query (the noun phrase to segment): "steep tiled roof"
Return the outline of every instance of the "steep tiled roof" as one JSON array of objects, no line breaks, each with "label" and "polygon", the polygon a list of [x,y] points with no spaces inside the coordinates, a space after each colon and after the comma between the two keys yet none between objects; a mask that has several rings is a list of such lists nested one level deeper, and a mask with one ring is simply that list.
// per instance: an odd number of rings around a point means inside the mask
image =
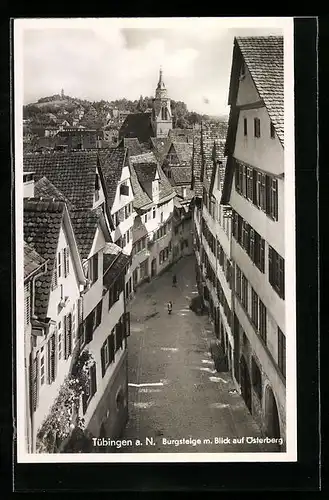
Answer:
[{"label": "steep tiled roof", "polygon": [[202,183],[200,179],[201,175],[202,162],[201,147],[201,130],[193,137],[193,143],[192,166],[192,175],[191,188],[194,192],[196,197],[202,196]]},{"label": "steep tiled roof", "polygon": [[106,244],[103,250],[103,273],[104,275],[111,266],[115,260],[118,255],[122,252],[122,250],[119,246],[114,243],[106,243]]},{"label": "steep tiled roof", "polygon": [[118,147],[120,148],[121,147],[128,148],[130,154],[133,155],[138,155],[143,153],[142,148],[137,138],[123,138]]},{"label": "steep tiled roof", "polygon": [[[134,167],[140,163],[144,164],[148,163],[152,165],[156,162],[155,156],[152,152],[136,156],[130,156],[131,172],[131,178],[132,186],[134,194],[134,200],[133,204],[136,209],[142,208],[144,206],[152,203],[152,200],[148,194],[142,187],[138,179],[137,173]],[[159,195],[160,201],[168,197],[174,197],[175,194],[173,189],[162,169],[158,164],[157,167],[160,179],[159,182],[160,188]]]},{"label": "steep tiled roof", "polygon": [[169,130],[169,136],[172,140],[176,140],[180,142],[188,142],[193,143],[193,137],[195,133],[195,130],[191,129],[187,129],[176,128]]},{"label": "steep tiled roof", "polygon": [[23,161],[24,171],[34,171],[36,181],[44,176],[74,205],[78,208],[92,208],[93,202],[97,164],[97,152],[78,151],[80,152],[56,152],[48,154],[37,154],[31,153],[24,155]]},{"label": "steep tiled roof", "polygon": [[147,142],[154,134],[151,122],[151,118],[150,114],[144,113],[134,113],[128,115],[125,119],[120,129],[119,134],[120,139],[123,138],[137,138],[141,142]]},{"label": "steep tiled roof", "polygon": [[132,155],[131,154],[130,159],[133,163],[133,164],[142,163],[152,163],[156,162],[156,158],[153,152],[148,152],[138,155]]},{"label": "steep tiled roof", "polygon": [[110,209],[112,206],[114,201],[118,183],[120,180],[125,162],[127,152],[127,148],[114,148],[112,149],[106,149],[106,152],[102,152],[100,158],[100,164],[101,168],[104,178],[106,186],[108,204]]},{"label": "steep tiled roof", "polygon": [[191,184],[191,167],[182,167],[178,166],[180,167],[171,167],[171,175],[172,183],[173,185],[182,184]]},{"label": "steep tiled roof", "polygon": [[24,199],[24,241],[30,245],[42,258],[48,260],[47,267],[47,272],[36,280],[35,287],[35,313],[42,319],[46,318],[49,300],[50,289],[58,243],[60,230],[62,223],[65,204],[60,201],[42,201],[30,198],[31,199]]},{"label": "steep tiled roof", "polygon": [[157,159],[158,163],[162,166],[163,161],[171,145],[171,139],[169,138],[153,138],[152,136],[151,140],[151,144],[153,152]]},{"label": "steep tiled roof", "polygon": [[65,201],[69,209],[74,209],[75,207],[48,179],[44,176],[35,183],[34,190],[35,198],[52,199],[59,201]]},{"label": "steep tiled roof", "polygon": [[133,205],[136,210],[140,209],[144,206],[150,204],[152,201],[144,190],[139,182],[137,175],[135,170],[134,163],[130,157],[131,164],[130,162],[130,172],[131,176],[130,178],[132,186],[132,188],[134,196]]},{"label": "steep tiled roof", "polygon": [[156,174],[157,170],[157,163],[136,163],[134,166],[139,182],[145,192],[146,192],[150,199],[152,198],[152,183],[155,179]]},{"label": "steep tiled roof", "polygon": [[193,149],[193,145],[192,143],[182,142],[176,142],[176,141],[172,143],[172,148],[176,153],[179,162],[183,164],[188,164],[191,162],[192,158]]},{"label": "steep tiled roof", "polygon": [[225,130],[224,130],[216,124],[208,123],[204,123],[201,130],[202,138],[202,159],[203,159],[201,171],[201,177],[207,190],[209,189],[211,179],[214,168],[214,160],[223,161],[224,157],[225,141]]},{"label": "steep tiled roof", "polygon": [[99,220],[99,213],[95,210],[91,210],[77,209],[70,212],[70,216],[80,255],[82,260],[87,259],[89,255],[94,239]]},{"label": "steep tiled roof", "polygon": [[284,45],[282,36],[263,36],[259,37],[237,37],[236,40],[260,96],[264,102],[279,139],[283,146],[284,142]]},{"label": "steep tiled roof", "polygon": [[38,269],[45,263],[45,259],[38,254],[30,245],[25,242],[24,243],[24,280],[28,277]]},{"label": "steep tiled roof", "polygon": [[144,237],[147,236],[148,232],[146,227],[144,223],[142,221],[140,216],[136,216],[134,220],[133,229],[132,227],[133,235],[133,243],[134,243]]},{"label": "steep tiled roof", "polygon": [[121,274],[124,273],[124,270],[130,259],[130,256],[123,253],[120,253],[113,262],[106,272],[103,279],[103,283],[105,287],[110,287]]}]

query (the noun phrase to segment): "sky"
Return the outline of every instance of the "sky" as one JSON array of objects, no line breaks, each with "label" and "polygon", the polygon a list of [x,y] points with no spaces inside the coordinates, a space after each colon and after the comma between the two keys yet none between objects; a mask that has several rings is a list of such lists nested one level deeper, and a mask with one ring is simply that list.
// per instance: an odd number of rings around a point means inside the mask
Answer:
[{"label": "sky", "polygon": [[211,115],[228,115],[229,109],[227,104],[234,36],[283,35],[282,24],[290,18],[210,18],[103,19],[51,19],[18,20],[16,41],[17,53],[22,59],[23,88],[22,93],[24,105],[33,102],[40,98],[60,93],[63,87],[65,95],[93,101],[126,98],[134,101],[141,96],[154,96],[160,65],[163,70],[163,78],[171,98],[185,102],[189,110]]}]

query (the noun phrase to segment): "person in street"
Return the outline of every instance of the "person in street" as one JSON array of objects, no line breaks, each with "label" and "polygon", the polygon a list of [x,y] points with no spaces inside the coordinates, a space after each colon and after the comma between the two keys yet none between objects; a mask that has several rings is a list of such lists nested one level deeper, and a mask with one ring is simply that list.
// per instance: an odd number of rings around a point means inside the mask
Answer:
[{"label": "person in street", "polygon": [[172,303],[173,302],[169,301],[167,306],[168,312],[168,314],[171,314],[172,310]]},{"label": "person in street", "polygon": [[173,275],[173,285],[175,288],[177,283],[177,279],[176,275]]}]

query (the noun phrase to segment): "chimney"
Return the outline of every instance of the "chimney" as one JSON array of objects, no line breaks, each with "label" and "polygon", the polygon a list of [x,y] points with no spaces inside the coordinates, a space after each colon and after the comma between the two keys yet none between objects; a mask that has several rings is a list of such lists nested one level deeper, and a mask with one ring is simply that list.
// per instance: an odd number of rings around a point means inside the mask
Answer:
[{"label": "chimney", "polygon": [[34,187],[35,183],[34,178],[34,172],[27,172],[23,173],[23,190],[24,188],[23,194],[24,198],[33,198],[34,196]]}]

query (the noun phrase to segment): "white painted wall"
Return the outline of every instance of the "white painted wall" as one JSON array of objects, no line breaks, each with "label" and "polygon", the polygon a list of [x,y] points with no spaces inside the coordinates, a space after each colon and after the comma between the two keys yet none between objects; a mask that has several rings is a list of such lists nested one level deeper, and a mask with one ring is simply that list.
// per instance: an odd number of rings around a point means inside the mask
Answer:
[{"label": "white painted wall", "polygon": [[[99,177],[99,182],[100,188],[98,192],[98,197],[96,200],[96,190],[94,190],[93,203],[93,209],[94,209],[101,206],[101,205],[105,203],[105,197],[103,188],[101,182],[100,178]],[[99,175],[99,171],[97,167],[96,171]]]},{"label": "white painted wall", "polygon": [[109,292],[107,292],[103,298],[102,314],[101,323],[93,333],[93,338],[91,342],[87,344],[87,348],[94,358],[96,365],[96,378],[97,390],[93,397],[89,403],[87,410],[84,416],[86,427],[89,423],[115,370],[115,369],[124,353],[125,349],[125,339],[123,342],[123,348],[118,350],[115,355],[115,359],[107,369],[104,377],[102,377],[101,354],[101,347],[112,330],[118,322],[124,311],[124,296],[123,292],[121,293],[118,301],[108,310]]},{"label": "white painted wall", "polygon": [[[270,135],[270,119],[267,111],[265,107],[261,107],[257,109],[240,110],[238,122],[235,146],[234,157],[264,171],[275,174],[281,174],[284,170],[284,158],[282,146],[276,134],[272,139]],[[243,105],[255,103],[261,99],[247,69],[245,78],[240,81],[237,98],[237,105]],[[254,118],[260,118],[260,127],[261,133],[259,138],[254,137]],[[248,126],[248,134],[244,137],[244,118],[247,118]]]},{"label": "white painted wall", "polygon": [[[257,109],[241,110],[239,115],[235,148],[234,153],[234,157],[266,172],[278,175],[284,171],[284,156],[282,146],[277,136],[271,139],[270,132],[270,119],[265,106]],[[254,137],[254,118],[260,118],[260,138]],[[247,118],[248,128],[248,135],[244,137],[244,118]]]},{"label": "white painted wall", "polygon": [[98,278],[96,282],[92,284],[90,288],[84,293],[83,298],[83,318],[85,319],[89,314],[96,306],[100,300],[102,296],[103,290],[103,251],[105,244],[105,238],[103,232],[99,226],[96,231],[93,244],[90,252],[88,258],[89,260],[94,254],[98,253]]},{"label": "white painted wall", "polygon": [[[255,354],[260,362],[262,367],[281,406],[285,407],[285,384],[277,368],[277,357],[275,353],[271,353],[274,359],[272,359],[259,336],[255,331],[238,300],[235,298],[235,311],[242,327],[245,332]],[[269,338],[272,338],[271,342],[275,341],[275,334],[271,328],[273,319],[267,320],[268,334]]]},{"label": "white painted wall", "polygon": [[[130,177],[130,171],[128,166],[124,166],[122,170],[121,177],[116,189],[116,192],[113,204],[111,208],[111,215],[114,215],[118,211],[123,208],[127,205],[133,202],[134,197]],[[129,243],[127,243],[123,249],[124,253],[130,255],[132,250],[132,229],[134,221],[136,214],[134,210],[133,210],[130,216],[121,222],[119,224],[111,234],[113,240],[115,243],[118,239],[129,231],[130,233]],[[129,194],[128,196],[120,194],[120,185],[125,182],[129,188]]]},{"label": "white painted wall", "polygon": [[[64,356],[63,317],[71,312],[75,317],[75,329],[72,333],[72,352],[77,339],[77,330],[78,326],[77,315],[77,301],[80,296],[79,289],[79,283],[76,274],[71,252],[70,251],[69,267],[70,271],[68,276],[65,279],[62,271],[62,277],[58,279],[58,285],[56,289],[50,292],[48,311],[46,315],[57,323],[51,326],[47,338],[41,337],[37,337],[37,346],[33,349],[39,351],[43,347],[46,373],[45,382],[41,387],[39,384],[39,403],[34,415],[34,441],[38,429],[48,414],[51,406],[54,402],[58,394],[60,387],[68,373],[71,361],[71,356],[65,361]],[[57,352],[57,375],[55,381],[50,384],[47,383],[47,353],[46,344],[50,336],[56,331],[56,349],[58,346],[58,334],[62,333],[62,356],[59,361]],[[60,231],[57,252],[62,251],[68,244],[68,240],[63,226]],[[60,283],[63,285],[63,295],[69,297],[68,303],[62,310],[57,310],[61,297]],[[61,322],[61,331],[56,330]],[[64,269],[62,264],[62,270]]]},{"label": "white painted wall", "polygon": [[237,100],[236,104],[239,106],[245,104],[251,104],[260,100],[260,97],[258,92],[254,85],[252,78],[249,71],[245,65],[245,77],[240,79],[237,96]]}]

